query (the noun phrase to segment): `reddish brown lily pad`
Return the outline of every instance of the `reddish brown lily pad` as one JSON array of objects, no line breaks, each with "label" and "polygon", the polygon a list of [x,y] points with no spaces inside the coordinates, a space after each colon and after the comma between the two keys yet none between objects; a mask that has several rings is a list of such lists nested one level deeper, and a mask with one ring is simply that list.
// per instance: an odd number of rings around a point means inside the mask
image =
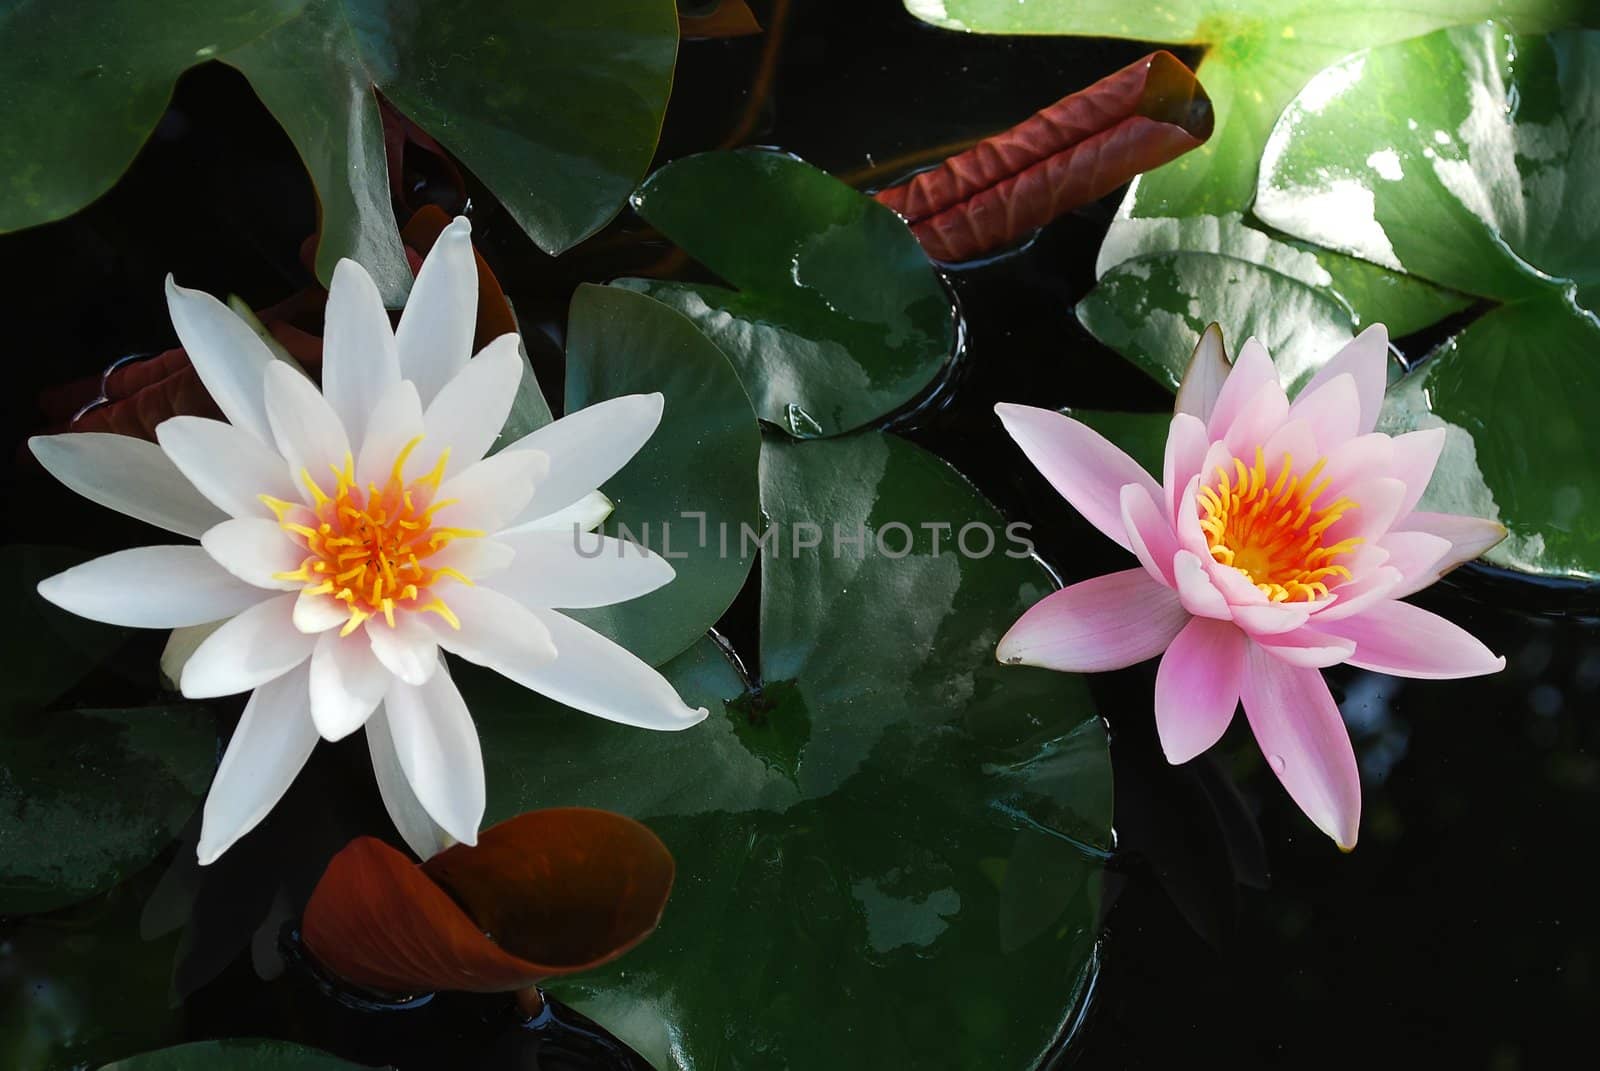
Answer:
[{"label": "reddish brown lily pad", "polygon": [[643,825],[615,813],[585,808],[556,808],[525,813],[482,832],[476,846],[456,845],[421,865],[383,842],[367,836],[351,842],[330,863],[306,907],[301,934],[307,950],[327,971],[362,988],[395,995],[447,990],[502,992],[525,990],[543,980],[596,967],[622,955],[654,931],[665,906],[674,875],[674,862],[661,841]]},{"label": "reddish brown lily pad", "polygon": [[1213,129],[1211,102],[1191,71],[1169,52],[1158,51],[1042,110],[1020,124],[990,138],[899,185],[880,191],[875,198],[904,217],[930,257],[943,261],[968,260],[1005,247],[1069,211],[1106,195],[1138,174],[1165,163],[1205,143]]}]

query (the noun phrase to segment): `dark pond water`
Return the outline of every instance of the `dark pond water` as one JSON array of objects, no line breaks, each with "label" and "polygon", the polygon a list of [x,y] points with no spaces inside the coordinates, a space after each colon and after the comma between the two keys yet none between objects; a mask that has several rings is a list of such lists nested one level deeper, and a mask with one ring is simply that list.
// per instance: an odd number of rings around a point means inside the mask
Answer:
[{"label": "dark pond water", "polygon": [[[1600,839],[1600,596],[1463,570],[1419,601],[1463,624],[1510,658],[1507,672],[1485,680],[1410,683],[1341,668],[1328,673],[1356,741],[1366,805],[1360,848],[1342,856],[1304,820],[1270,774],[1241,722],[1214,752],[1180,769],[1163,762],[1149,713],[1154,664],[1093,681],[1112,731],[1118,847],[1109,873],[1103,963],[1086,1020],[1059,1063],[1080,1068],[1171,1067],[1176,1061],[1300,1067],[1433,1065],[1511,1070],[1568,1065],[1589,1046],[1600,997],[1600,883],[1588,856]],[[188,75],[156,137],[118,189],[80,218],[0,241],[9,265],[6,418],[12,453],[42,419],[35,400],[48,387],[95,372],[117,356],[172,344],[158,285],[167,270],[265,306],[306,283],[297,248],[314,224],[314,201],[294,153],[237,76],[216,67]],[[1148,51],[1128,42],[981,39],[940,33],[914,23],[894,0],[754,4],[781,43],[765,76],[762,39],[684,44],[661,159],[721,144],[773,144],[870,186],[938,155],[929,150],[999,129]],[[1076,326],[1071,306],[1091,286],[1094,257],[1118,196],[1050,227],[1019,253],[950,276],[966,315],[968,353],[940,402],[904,419],[900,430],[951,461],[1011,516],[1033,522],[1041,552],[1068,582],[1123,565],[1116,551],[1063,506],[1003,437],[990,411],[994,401],[1156,410],[1164,394]],[[405,1060],[403,1067],[629,1067],[581,1022],[543,1023],[507,1041],[505,1009],[443,998],[423,1008],[369,1013],[333,1001],[304,969],[269,987],[255,980],[248,934],[281,894],[244,885],[216,901],[184,952],[190,979],[212,977],[184,1005],[189,1035],[276,1034]],[[556,336],[573,285],[634,271],[663,255],[628,217],[559,263],[539,255],[486,198],[474,197],[475,231],[522,316]],[[322,747],[306,775],[327,794],[296,796],[309,813],[270,823],[240,849],[281,855],[302,895],[317,874],[292,874],[296,859],[316,853],[271,831],[311,825],[335,846],[347,835],[328,815],[381,822],[370,786],[349,783],[345,749]],[[81,686],[82,698],[127,704],[126,681],[115,663]],[[8,491],[55,500],[36,472],[7,465]],[[726,623],[736,645],[749,636],[747,598]],[[548,394],[559,396],[559,366],[537,359]],[[129,665],[156,657],[155,639],[122,653]],[[0,926],[0,940],[38,940],[38,933]],[[124,900],[148,897],[153,879],[139,879]],[[1400,340],[1414,358],[1428,340]],[[100,911],[140,911],[114,899]]]}]

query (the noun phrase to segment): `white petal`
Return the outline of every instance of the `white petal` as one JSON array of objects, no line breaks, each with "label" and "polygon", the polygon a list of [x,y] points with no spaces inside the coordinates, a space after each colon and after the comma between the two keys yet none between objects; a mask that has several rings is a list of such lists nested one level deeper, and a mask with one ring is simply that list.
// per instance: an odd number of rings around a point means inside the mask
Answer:
[{"label": "white petal", "polygon": [[527,521],[507,531],[528,531],[533,530],[556,531],[566,533],[594,531],[614,512],[614,503],[603,493],[595,490],[571,505],[550,514]]},{"label": "white petal", "polygon": [[296,595],[285,594],[261,602],[228,621],[203,643],[184,666],[181,678],[181,692],[188,698],[208,698],[244,692],[279,677],[304,661],[311,652],[315,637],[301,633],[293,627],[291,617]]},{"label": "white petal", "polygon": [[310,717],[307,668],[303,664],[254,690],[227,748],[206,799],[198,851],[200,865],[209,865],[264,818],[287,790],[313,750],[319,736]]},{"label": "white petal", "polygon": [[433,569],[448,568],[453,569],[475,582],[503,571],[510,565],[517,555],[509,545],[487,538],[468,538],[454,541],[428,557],[428,566]]},{"label": "white petal", "polygon": [[[335,472],[341,470],[351,453],[345,430],[328,402],[309,380],[282,362],[276,362],[266,372],[267,409],[275,442],[289,466],[289,471],[303,482],[307,473],[325,489],[331,488]],[[301,497],[311,502],[310,490],[302,487]]]},{"label": "white petal", "polygon": [[294,590],[303,586],[301,581],[275,579],[274,574],[297,571],[308,553],[275,522],[260,518],[238,518],[216,525],[202,536],[201,545],[214,560],[230,573],[254,587],[282,590]]},{"label": "white petal", "polygon": [[413,613],[397,613],[393,628],[380,616],[368,620],[365,626],[374,656],[398,679],[410,685],[424,685],[440,667],[440,656],[433,631],[418,621]]},{"label": "white petal", "polygon": [[222,625],[222,620],[196,625],[179,627],[172,631],[160,657],[160,667],[164,685],[174,691],[178,690],[183,667],[203,642]]},{"label": "white petal", "polygon": [[286,501],[296,501],[301,494],[284,459],[272,446],[225,422],[181,415],[162,422],[155,431],[162,450],[201,494],[229,515],[237,517],[272,517],[272,512],[258,497],[263,494]]},{"label": "white petal", "polygon": [[336,265],[330,286],[325,315],[322,376],[323,393],[344,426],[353,448],[359,449],[374,402],[400,379],[397,343],[381,296],[366,269],[351,259],[341,259]]},{"label": "white petal", "polygon": [[639,545],[607,536],[551,531],[528,530],[503,536],[500,540],[516,552],[508,568],[490,585],[528,607],[559,608],[584,608],[606,606],[640,597],[670,582],[676,573],[668,560]]},{"label": "white petal", "polygon": [[405,842],[424,861],[453,845],[453,839],[431,818],[414,793],[399,762],[385,710],[381,706],[366,723],[366,733],[376,781],[386,809]]},{"label": "white petal", "polygon": [[100,557],[43,580],[38,586],[39,594],[57,606],[84,617],[117,625],[146,628],[173,628],[218,620],[235,614],[268,598],[271,592],[243,583],[216,563],[200,546],[156,546],[135,548]]},{"label": "white petal", "polygon": [[524,510],[549,470],[549,458],[542,451],[532,450],[502,451],[477,463],[440,485],[438,501],[455,503],[440,509],[438,523],[463,528],[492,532],[500,530]]},{"label": "white petal", "polygon": [[485,806],[484,770],[478,735],[465,703],[447,671],[439,671],[422,687],[395,682],[386,694],[384,707],[398,762],[416,798],[431,817],[450,836],[463,843],[475,845]]},{"label": "white petal", "polygon": [[661,674],[621,646],[556,611],[533,611],[548,629],[558,651],[556,661],[524,669],[515,674],[500,671],[518,683],[576,709],[623,724],[659,730],[681,730],[699,723],[708,715],[705,708],[689,708]]},{"label": "white petal", "polygon": [[87,432],[30,438],[29,447],[42,466],[68,488],[95,503],[172,532],[194,538],[227,516],[196,490],[158,445],[126,435]]},{"label": "white petal", "polygon": [[165,283],[170,316],[179,339],[207,391],[230,423],[268,444],[272,441],[263,392],[263,374],[267,367],[278,362],[250,325],[209,294],[177,286],[169,273]]},{"label": "white petal", "polygon": [[486,455],[508,418],[523,369],[517,334],[505,334],[491,342],[440,390],[424,412],[424,439],[417,453],[417,471],[429,472],[446,449],[450,450],[446,476],[463,472]]},{"label": "white petal", "polygon": [[566,508],[600,487],[635,455],[658,427],[665,402],[661,393],[630,395],[604,401],[557,420],[513,443],[506,450],[537,449],[550,456],[550,474],[514,523],[522,524]]},{"label": "white petal", "polygon": [[478,284],[476,262],[470,240],[470,225],[464,217],[458,217],[440,233],[418,273],[396,332],[399,364],[402,377],[415,383],[424,405],[431,401],[469,360],[476,323]]},{"label": "white petal", "polygon": [[363,725],[382,699],[392,677],[375,656],[365,632],[358,630],[346,638],[330,629],[320,634],[311,656],[309,684],[312,717],[321,735],[332,742],[341,739]]},{"label": "white petal", "polygon": [[[411,441],[423,435],[423,411],[415,384],[403,380],[388,388],[378,401],[369,417],[365,439],[362,443],[356,468],[357,484],[365,489],[370,483],[382,487],[389,476],[400,453]],[[407,470],[416,471],[409,457]]]},{"label": "white petal", "polygon": [[544,623],[529,610],[507,596],[483,587],[451,585],[442,597],[460,622],[460,629],[453,628],[433,615],[423,618],[433,631],[440,646],[466,659],[517,680],[517,674],[527,667],[551,662],[557,654]]},{"label": "white petal", "polygon": [[334,627],[345,625],[350,616],[348,605],[327,594],[309,594],[304,588],[297,597],[292,613],[292,623],[299,632],[310,634],[322,633]]}]

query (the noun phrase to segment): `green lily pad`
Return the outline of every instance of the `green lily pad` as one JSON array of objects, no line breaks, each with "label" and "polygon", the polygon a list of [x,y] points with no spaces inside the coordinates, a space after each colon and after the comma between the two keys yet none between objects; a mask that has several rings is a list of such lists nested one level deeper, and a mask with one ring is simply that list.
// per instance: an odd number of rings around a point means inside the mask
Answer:
[{"label": "green lily pad", "polygon": [[12,3],[0,10],[0,50],[7,58],[0,70],[0,101],[4,101],[7,131],[0,143],[0,232],[21,229],[69,216],[106,192],[129,165],[165,110],[177,77],[188,67],[229,50],[294,17],[307,0],[179,0],[133,5],[107,0],[84,0],[72,3]]},{"label": "green lily pad", "polygon": [[583,285],[575,293],[569,317],[566,412],[572,412],[602,400],[630,393],[663,392],[665,403],[661,425],[639,453],[602,488],[617,506],[601,530],[642,543],[672,561],[676,579],[651,594],[619,605],[570,613],[653,663],[663,662],[690,646],[722,615],[743,585],[752,561],[737,545],[741,528],[759,529],[757,474],[761,434],[745,393],[724,355],[684,317],[649,297],[617,288]]},{"label": "green lily pad", "polygon": [[201,706],[181,705],[129,710],[13,711],[0,716],[0,915],[45,912],[89,898],[108,889],[148,863],[173,839],[201,802],[217,763],[218,736],[210,714]]},{"label": "green lily pad", "polygon": [[651,161],[670,89],[677,45],[677,15],[674,0],[544,0],[533,6],[509,0],[457,0],[396,4],[372,0],[166,0],[136,5],[90,0],[79,4],[12,4],[0,17],[0,48],[10,59],[0,74],[0,100],[7,102],[8,134],[0,153],[0,232],[30,226],[70,215],[107,190],[128,165],[162,114],[176,78],[187,68],[215,57],[239,68],[294,142],[317,188],[322,238],[315,263],[325,283],[339,257],[352,257],[369,268],[389,304],[400,305],[412,281],[392,211],[376,89],[472,169],[540,248],[559,254],[612,219]]},{"label": "green lily pad", "polygon": [[1420,366],[1425,412],[1470,434],[1484,480],[1511,537],[1487,558],[1512,569],[1591,580],[1600,577],[1600,445],[1591,431],[1600,407],[1600,219],[1591,194],[1600,163],[1600,32],[1572,31],[1541,37],[1514,37],[1497,25],[1463,27],[1361,54],[1321,74],[1287,110],[1264,156],[1257,213],[1300,237],[1494,302],[1496,306],[1439,348]]},{"label": "green lily pad", "polygon": [[1163,477],[1165,449],[1172,418],[1171,412],[1129,412],[1075,409],[1063,409],[1065,413],[1092,428],[1120,447],[1159,482]]},{"label": "green lily pad", "polygon": [[21,1071],[44,1071],[97,1067],[108,1060],[176,1041],[181,1035],[180,1015],[169,999],[169,978],[178,941],[175,935],[157,941],[140,939],[140,906],[152,883],[143,876],[105,896],[61,913],[0,922],[0,1066]]},{"label": "green lily pad", "polygon": [[118,1060],[103,1067],[101,1071],[268,1071],[357,1071],[367,1065],[353,1064],[316,1049],[278,1040],[254,1039],[222,1039],[190,1043]]},{"label": "green lily pad", "polygon": [[906,8],[924,20],[950,29],[1009,34],[1063,34],[1127,38],[1203,48],[1206,55],[1196,71],[1215,107],[1215,133],[1205,145],[1137,179],[1127,201],[1134,215],[1175,217],[1241,211],[1250,206],[1263,147],[1279,113],[1319,70],[1362,48],[1398,41],[1438,29],[1499,17],[1515,19],[1522,32],[1541,32],[1574,22],[1589,9],[1582,0],[1412,0],[1400,5],[1388,0],[1347,0],[1334,4],[1312,0],[1163,0],[1154,4],[1114,0],[905,0]]},{"label": "green lily pad", "polygon": [[[1102,864],[1109,841],[1112,784],[1105,735],[1081,678],[996,664],[993,645],[1014,619],[1053,585],[1036,560],[1008,557],[1003,518],[943,461],[891,435],[869,433],[819,442],[767,441],[762,452],[763,506],[779,534],[763,553],[758,680],[752,683],[715,642],[705,639],[663,668],[686,699],[713,711],[706,723],[681,733],[653,734],[584,718],[470,669],[459,675],[483,737],[490,795],[486,822],[557,801],[609,808],[648,822],[677,858],[677,880],[659,931],[617,963],[550,987],[664,1069],[689,1066],[781,1067],[796,1060],[827,1068],[1032,1066],[1071,1015],[1093,970]],[[986,556],[973,528],[963,555],[956,536],[970,523],[996,530],[996,548]],[[884,534],[886,550],[870,534],[859,549],[848,541],[863,524]]]},{"label": "green lily pad", "polygon": [[798,438],[836,435],[865,425],[912,401],[931,384],[953,352],[956,322],[951,300],[915,238],[895,213],[832,177],[792,157],[764,151],[709,152],[679,160],[655,172],[632,199],[640,215],[731,286],[638,279],[621,280],[617,285],[641,290],[681,311],[722,348],[740,375],[760,417]]}]

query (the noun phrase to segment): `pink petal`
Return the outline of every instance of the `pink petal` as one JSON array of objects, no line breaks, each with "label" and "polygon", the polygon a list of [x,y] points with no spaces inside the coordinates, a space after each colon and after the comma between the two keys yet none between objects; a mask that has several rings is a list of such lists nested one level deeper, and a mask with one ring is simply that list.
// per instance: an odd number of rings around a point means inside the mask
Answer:
[{"label": "pink petal", "polygon": [[1295,631],[1256,640],[1263,650],[1287,664],[1308,668],[1322,668],[1344,662],[1354,652],[1355,644],[1346,638],[1303,626]]},{"label": "pink petal", "polygon": [[1072,672],[1094,672],[1122,668],[1161,654],[1189,618],[1171,589],[1151,579],[1142,567],[1096,577],[1053,593],[1026,611],[998,643],[995,656],[1003,663],[1031,665]]},{"label": "pink petal", "polygon": [[1343,443],[1359,434],[1362,417],[1361,402],[1355,378],[1348,374],[1342,374],[1302,393],[1291,410],[1292,416],[1307,423],[1311,428],[1322,451],[1327,454]]},{"label": "pink petal", "polygon": [[1178,551],[1177,539],[1171,524],[1163,510],[1143,487],[1135,484],[1127,484],[1121,490],[1121,517],[1132,550],[1151,577],[1169,587],[1174,585],[1172,558]]},{"label": "pink petal", "polygon": [[1167,496],[1166,507],[1170,516],[1176,517],[1183,491],[1200,471],[1210,443],[1204,424],[1199,418],[1188,413],[1177,413],[1172,420],[1166,444],[1163,471],[1163,487]]},{"label": "pink petal", "polygon": [[1212,323],[1204,331],[1195,349],[1178,390],[1175,403],[1175,413],[1190,415],[1204,424],[1210,417],[1230,370],[1221,330],[1218,324]]},{"label": "pink petal", "polygon": [[1319,624],[1351,617],[1381,599],[1389,598],[1403,578],[1399,571],[1387,565],[1388,552],[1375,545],[1361,546],[1341,561],[1352,571],[1353,578],[1334,589],[1332,601],[1321,606],[1313,613]]},{"label": "pink petal", "polygon": [[1256,447],[1263,445],[1284,423],[1288,417],[1289,403],[1281,387],[1275,379],[1260,387],[1228,426],[1222,440],[1233,455],[1251,463]]},{"label": "pink petal", "polygon": [[1446,441],[1445,428],[1431,428],[1402,434],[1392,439],[1394,454],[1390,474],[1407,485],[1407,493],[1401,504],[1401,515],[1412,511],[1429,484]]},{"label": "pink petal", "polygon": [[1391,531],[1379,541],[1379,546],[1389,554],[1387,565],[1400,573],[1400,580],[1387,597],[1397,599],[1418,591],[1434,582],[1439,576],[1439,564],[1452,549],[1452,544],[1442,537],[1423,532],[1399,532]]},{"label": "pink petal", "polygon": [[1385,393],[1387,380],[1388,338],[1384,324],[1374,324],[1349,343],[1317,372],[1302,390],[1299,396],[1302,400],[1325,384],[1346,373],[1353,377],[1359,398],[1359,418],[1356,434],[1367,434],[1375,428]]},{"label": "pink petal", "polygon": [[1358,481],[1346,487],[1343,497],[1348,498],[1356,505],[1326,530],[1324,544],[1331,545],[1350,538],[1358,538],[1365,542],[1374,542],[1386,534],[1397,519],[1406,494],[1406,485],[1400,481],[1389,477],[1377,477]]},{"label": "pink petal", "polygon": [[1002,402],[994,407],[1004,426],[1038,470],[1087,521],[1127,550],[1131,546],[1121,520],[1120,491],[1126,484],[1139,484],[1159,501],[1160,491],[1152,477],[1133,459],[1088,426],[1055,411]]},{"label": "pink petal", "polygon": [[1403,516],[1393,527],[1393,531],[1418,531],[1436,535],[1451,542],[1452,550],[1436,564],[1434,580],[1462,563],[1473,560],[1505,538],[1507,529],[1496,521],[1461,515],[1413,511]]},{"label": "pink petal", "polygon": [[1326,463],[1317,481],[1328,480],[1327,488],[1317,500],[1319,505],[1331,502],[1345,494],[1348,489],[1374,476],[1392,474],[1394,459],[1394,440],[1380,432],[1348,438],[1326,454]]},{"label": "pink petal", "polygon": [[1221,620],[1231,620],[1232,614],[1228,601],[1214,585],[1208,572],[1201,559],[1186,548],[1176,552],[1174,559],[1174,573],[1180,602],[1189,613],[1199,616]]},{"label": "pink petal", "polygon": [[1266,441],[1263,447],[1263,456],[1270,472],[1274,475],[1281,470],[1283,455],[1290,455],[1299,469],[1303,472],[1320,454],[1315,437],[1309,425],[1301,420],[1290,418],[1277,429]]},{"label": "pink petal", "polygon": [[1198,559],[1210,559],[1210,548],[1204,533],[1200,526],[1197,497],[1200,480],[1199,475],[1191,477],[1175,500],[1174,517],[1174,528],[1180,547],[1188,551]]},{"label": "pink petal", "polygon": [[1232,604],[1232,615],[1235,622],[1253,637],[1275,636],[1290,632],[1305,625],[1315,608],[1314,604],[1302,602],[1288,603],[1263,602],[1259,604]]},{"label": "pink petal", "polygon": [[1213,440],[1220,440],[1255,394],[1267,383],[1278,383],[1277,371],[1264,347],[1253,337],[1246,340],[1217,397],[1208,422],[1208,435]]},{"label": "pink petal", "polygon": [[1359,774],[1351,742],[1336,706],[1319,670],[1290,666],[1251,644],[1241,698],[1248,721],[1270,767],[1307,817],[1346,852],[1354,848],[1357,838],[1361,805]]},{"label": "pink petal", "polygon": [[1210,748],[1220,739],[1232,719],[1240,697],[1247,645],[1244,635],[1232,624],[1197,617],[1190,620],[1169,646],[1160,663],[1155,684],[1155,715],[1161,744],[1168,761],[1174,765],[1186,762]]},{"label": "pink petal", "polygon": [[1378,672],[1419,679],[1449,679],[1477,676],[1497,672],[1505,667],[1505,658],[1496,656],[1469,633],[1438,615],[1406,603],[1386,600],[1358,615],[1328,626],[1328,630],[1356,641],[1356,650],[1348,660],[1350,664]]}]

